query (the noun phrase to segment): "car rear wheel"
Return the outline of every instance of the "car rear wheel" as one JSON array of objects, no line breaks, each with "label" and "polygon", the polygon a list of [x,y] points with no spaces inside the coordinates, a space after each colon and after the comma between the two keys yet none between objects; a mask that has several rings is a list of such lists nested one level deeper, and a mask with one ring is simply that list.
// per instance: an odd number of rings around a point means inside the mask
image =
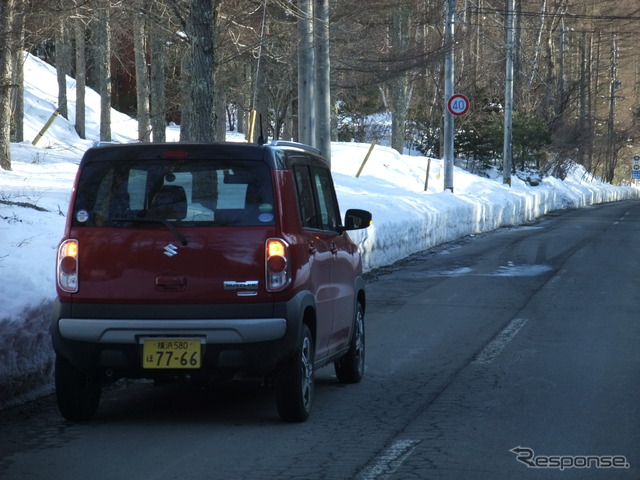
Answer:
[{"label": "car rear wheel", "polygon": [[55,380],[56,394],[59,410],[64,418],[71,421],[82,422],[87,422],[93,417],[99,405],[101,390],[100,384],[96,376],[79,370],[72,366],[70,362],[60,356],[56,356],[55,369]]},{"label": "car rear wheel", "polygon": [[276,381],[276,396],[278,412],[283,420],[289,422],[304,422],[309,416],[312,404],[314,387],[314,348],[313,339],[307,325],[303,325],[302,337],[298,351],[279,371]]},{"label": "car rear wheel", "polygon": [[365,343],[364,314],[362,305],[358,302],[354,320],[354,329],[349,350],[345,355],[334,363],[335,370],[338,381],[345,384],[354,383],[358,383],[362,378],[364,374],[365,362]]}]

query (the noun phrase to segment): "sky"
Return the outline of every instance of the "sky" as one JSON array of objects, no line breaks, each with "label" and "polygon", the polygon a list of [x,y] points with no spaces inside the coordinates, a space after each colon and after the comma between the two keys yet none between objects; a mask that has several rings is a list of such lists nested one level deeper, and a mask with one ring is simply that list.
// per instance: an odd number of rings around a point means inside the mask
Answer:
[{"label": "sky", "polygon": [[[57,245],[62,235],[75,174],[83,152],[99,140],[99,95],[90,89],[86,96],[87,140],[79,139],[73,127],[75,111],[75,81],[68,77],[69,121],[59,116],[36,145],[32,143],[57,106],[57,83],[55,69],[35,57],[28,56],[25,65],[25,142],[11,145],[12,171],[0,170],[0,272],[3,280],[0,284],[0,410],[51,392],[53,355],[48,334],[52,302],[55,297],[55,260]],[[576,166],[564,181],[550,177],[544,178],[539,186],[531,187],[513,176],[511,186],[506,186],[497,172],[490,178],[476,176],[456,167],[453,178],[454,192],[445,191],[442,160],[412,155],[401,155],[391,148],[377,145],[363,166],[370,145],[354,143],[333,143],[331,154],[332,171],[341,210],[360,208],[373,212],[373,223],[368,229],[349,233],[360,246],[365,271],[391,264],[412,254],[462,237],[524,224],[555,210],[589,207],[594,204],[640,197],[640,188],[609,186],[588,175],[582,167]],[[126,115],[112,110],[112,141],[123,143],[137,141],[137,123]],[[168,126],[167,139],[178,140],[178,126]],[[227,140],[244,141],[237,135],[228,134]]]}]

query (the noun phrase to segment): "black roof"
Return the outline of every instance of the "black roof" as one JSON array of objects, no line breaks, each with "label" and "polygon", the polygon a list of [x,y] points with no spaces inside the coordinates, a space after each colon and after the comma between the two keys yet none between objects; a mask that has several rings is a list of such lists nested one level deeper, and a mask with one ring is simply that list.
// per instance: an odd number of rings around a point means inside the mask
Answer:
[{"label": "black roof", "polygon": [[[143,160],[181,158],[209,158],[213,155],[223,157],[237,157],[246,160],[266,161],[274,168],[283,168],[283,154],[289,153],[302,152],[326,165],[326,160],[320,156],[319,150],[303,144],[292,142],[275,141],[269,144],[253,144],[237,142],[206,143],[178,142],[156,143],[100,144],[87,150],[81,161],[81,165],[91,162],[109,161],[126,159],[131,160]],[[183,157],[177,156],[177,152],[185,152]],[[174,152],[175,157],[168,153],[168,152]]]}]

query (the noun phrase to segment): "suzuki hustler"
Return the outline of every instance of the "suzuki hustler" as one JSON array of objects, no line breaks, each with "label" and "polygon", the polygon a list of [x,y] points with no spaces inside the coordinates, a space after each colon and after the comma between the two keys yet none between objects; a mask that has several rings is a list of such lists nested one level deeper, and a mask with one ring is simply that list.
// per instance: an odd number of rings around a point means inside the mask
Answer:
[{"label": "suzuki hustler", "polygon": [[51,332],[55,355],[55,389],[60,413],[70,421],[89,421],[97,411],[102,387],[122,378],[142,378],[163,381],[213,382],[236,378],[262,378],[274,386],[278,413],[284,421],[299,422],[308,419],[312,405],[315,369],[333,362],[339,383],[358,383],[363,376],[365,355],[365,287],[359,250],[346,231],[369,227],[372,214],[362,209],[348,209],[342,222],[329,166],[314,148],[289,142],[265,144],[135,144],[100,146],[89,149],[82,158],[73,189],[64,235],[57,250],[57,298]]}]

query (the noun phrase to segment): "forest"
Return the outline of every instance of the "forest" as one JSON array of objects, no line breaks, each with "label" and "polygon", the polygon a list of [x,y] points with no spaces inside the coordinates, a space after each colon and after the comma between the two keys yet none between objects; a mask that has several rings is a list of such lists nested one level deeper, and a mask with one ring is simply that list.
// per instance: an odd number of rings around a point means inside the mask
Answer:
[{"label": "forest", "polygon": [[[442,157],[446,55],[454,50],[454,91],[470,98],[471,109],[455,120],[455,156],[478,173],[491,166],[502,166],[505,101],[508,2],[513,2],[512,52],[513,64],[513,170],[536,169],[562,178],[571,162],[581,163],[592,174],[612,183],[631,183],[631,158],[640,151],[637,138],[640,125],[640,8],[636,0],[455,0],[454,42],[445,42],[445,0],[368,0],[364,3],[333,0],[7,0],[0,1],[0,169],[11,169],[10,142],[22,142],[22,64],[26,51],[56,66],[59,78],[59,114],[69,119],[65,75],[76,80],[75,128],[84,137],[83,91],[89,86],[102,95],[101,140],[110,141],[109,106],[137,118],[140,142],[164,142],[164,128],[169,121],[181,125],[181,141],[223,141],[227,130],[245,133],[250,141],[264,137],[308,142],[308,103],[327,106],[315,124],[333,141],[371,142],[375,138],[397,149],[411,148],[433,157]],[[307,48],[314,52],[315,63],[308,63]],[[318,82],[313,90],[307,83]]]}]

